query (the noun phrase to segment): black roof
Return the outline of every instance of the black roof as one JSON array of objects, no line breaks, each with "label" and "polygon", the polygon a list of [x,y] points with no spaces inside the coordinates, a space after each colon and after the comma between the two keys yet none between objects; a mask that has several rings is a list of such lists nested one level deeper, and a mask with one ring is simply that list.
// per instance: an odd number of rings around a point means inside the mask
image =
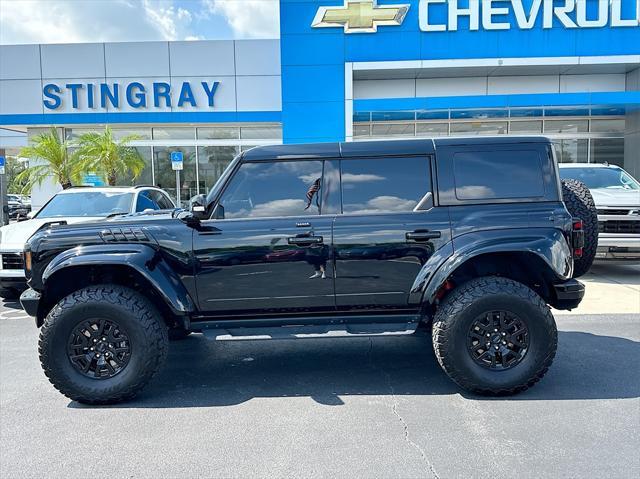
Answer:
[{"label": "black roof", "polygon": [[541,136],[507,136],[503,137],[449,137],[430,139],[387,140],[346,142],[318,143],[263,146],[250,149],[243,153],[242,161],[259,161],[279,159],[312,159],[384,156],[407,155],[434,154],[439,146],[471,145],[537,143],[549,143],[548,139]]}]

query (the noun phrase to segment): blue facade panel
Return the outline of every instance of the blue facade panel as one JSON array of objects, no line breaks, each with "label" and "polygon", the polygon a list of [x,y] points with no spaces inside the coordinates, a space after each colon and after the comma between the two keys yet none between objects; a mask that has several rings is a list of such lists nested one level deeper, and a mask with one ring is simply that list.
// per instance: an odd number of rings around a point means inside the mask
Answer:
[{"label": "blue facade panel", "polygon": [[[308,112],[298,104],[303,93],[323,120],[322,134],[333,140],[344,140],[344,111],[338,112],[333,100],[345,97],[343,68],[317,69],[317,65],[324,62],[341,67],[346,62],[365,62],[411,60],[598,56],[625,55],[640,55],[640,27],[567,28],[555,17],[551,16],[552,28],[544,28],[543,9],[549,2],[541,2],[540,9],[531,29],[519,29],[513,7],[504,15],[494,15],[491,20],[510,24],[509,30],[485,30],[481,10],[478,21],[479,29],[471,29],[470,16],[460,15],[456,31],[420,31],[419,0],[378,0],[377,5],[409,4],[408,12],[401,26],[379,26],[377,33],[345,34],[341,28],[312,28],[311,24],[319,7],[346,5],[342,0],[280,0],[281,33],[284,141],[317,141],[316,133],[306,130],[298,125],[313,125]],[[354,111],[364,111],[397,109],[454,108],[554,105],[605,104],[632,106],[639,103],[637,94],[604,92],[596,94],[499,95],[494,96],[366,100],[354,101]],[[448,22],[448,2],[432,3],[429,7],[429,24],[445,26]],[[622,20],[638,18],[637,1],[622,0]],[[588,2],[586,20],[593,20],[598,18],[597,2]],[[527,19],[536,0],[522,0],[524,14]],[[513,2],[493,2],[495,7],[509,7]],[[458,0],[458,8],[467,8],[470,0]],[[564,0],[553,0],[553,6],[564,6]],[[338,115],[333,123],[326,121],[329,114]],[[336,49],[329,53],[322,50],[331,46]],[[326,104],[321,103],[322,99],[331,99]],[[291,65],[297,65],[297,69],[287,69]],[[343,37],[343,43],[334,36]],[[317,78],[320,71],[323,78]]]}]

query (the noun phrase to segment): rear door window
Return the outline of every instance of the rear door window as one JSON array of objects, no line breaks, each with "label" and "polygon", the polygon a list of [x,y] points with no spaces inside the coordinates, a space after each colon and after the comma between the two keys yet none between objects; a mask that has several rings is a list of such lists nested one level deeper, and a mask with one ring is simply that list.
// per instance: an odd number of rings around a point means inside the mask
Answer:
[{"label": "rear door window", "polygon": [[[414,211],[423,198],[432,191],[431,186],[430,163],[428,157],[388,157],[386,158],[358,159],[346,159],[341,161],[341,174],[343,213],[352,214],[360,214],[406,212]],[[422,202],[421,209],[425,209],[424,204],[433,205],[430,195],[426,202]]]},{"label": "rear door window", "polygon": [[530,198],[544,197],[545,193],[542,163],[538,152],[534,150],[484,150],[474,151],[469,150],[453,154],[453,163],[455,187],[455,195],[458,200],[480,200]]}]

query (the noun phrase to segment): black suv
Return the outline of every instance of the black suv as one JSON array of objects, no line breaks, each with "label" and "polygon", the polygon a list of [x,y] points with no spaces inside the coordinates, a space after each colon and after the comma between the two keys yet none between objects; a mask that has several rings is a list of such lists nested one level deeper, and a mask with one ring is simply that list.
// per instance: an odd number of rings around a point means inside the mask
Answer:
[{"label": "black suv", "polygon": [[20,297],[23,306],[41,328],[39,350],[43,370],[55,387],[70,398],[84,403],[109,403],[132,398],[156,373],[166,357],[169,338],[200,331],[211,340],[401,335],[431,328],[435,354],[444,371],[463,388],[481,394],[512,394],[526,389],[541,379],[554,359],[558,332],[548,305],[566,310],[579,305],[585,288],[572,277],[573,257],[580,254],[584,239],[580,220],[572,218],[563,204],[557,167],[549,140],[536,138],[487,138],[338,143],[258,147],[242,153],[229,166],[208,195],[192,198],[191,209],[130,215],[81,225],[45,225],[26,245],[25,266],[30,288]]}]

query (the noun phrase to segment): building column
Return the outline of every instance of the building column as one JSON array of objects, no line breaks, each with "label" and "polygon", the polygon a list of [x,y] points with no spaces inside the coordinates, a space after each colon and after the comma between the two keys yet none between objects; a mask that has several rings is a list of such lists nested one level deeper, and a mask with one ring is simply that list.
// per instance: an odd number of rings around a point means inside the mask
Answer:
[{"label": "building column", "polygon": [[[640,107],[636,105],[632,107],[627,107],[626,120],[625,124],[624,167],[629,173],[637,179],[640,178]],[[640,68],[639,68],[627,74],[626,87],[626,91],[640,91]]]}]

